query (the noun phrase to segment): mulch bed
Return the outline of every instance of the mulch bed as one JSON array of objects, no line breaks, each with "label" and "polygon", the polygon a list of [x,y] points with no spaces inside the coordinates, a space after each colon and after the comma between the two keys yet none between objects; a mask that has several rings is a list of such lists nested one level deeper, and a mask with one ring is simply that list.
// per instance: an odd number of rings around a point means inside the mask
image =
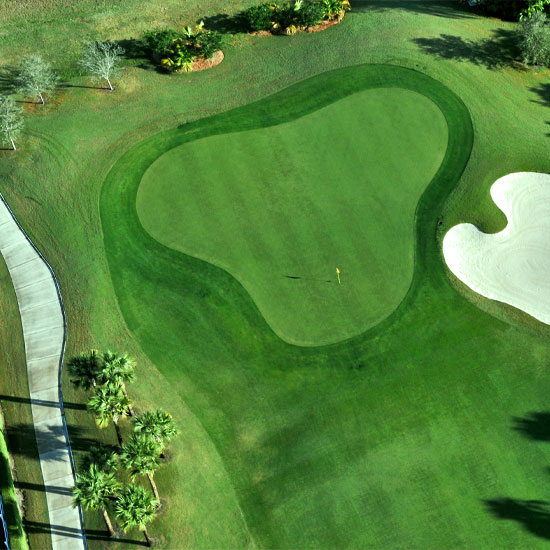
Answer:
[{"label": "mulch bed", "polygon": [[193,60],[191,72],[206,70],[218,65],[224,60],[224,52],[220,50],[214,53],[213,57],[206,59],[202,57],[198,57]]}]

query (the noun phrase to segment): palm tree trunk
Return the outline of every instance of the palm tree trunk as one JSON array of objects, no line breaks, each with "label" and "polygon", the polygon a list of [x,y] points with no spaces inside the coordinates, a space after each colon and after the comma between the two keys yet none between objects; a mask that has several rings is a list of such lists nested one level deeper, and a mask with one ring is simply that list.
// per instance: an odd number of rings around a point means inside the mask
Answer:
[{"label": "palm tree trunk", "polygon": [[152,475],[148,474],[147,475],[154,493],[155,497],[160,505],[160,495],[159,495],[157,487]]},{"label": "palm tree trunk", "polygon": [[113,419],[113,421],[115,428],[118,441],[120,447],[124,446],[123,445],[123,443],[119,425],[118,424],[118,420]]},{"label": "palm tree trunk", "polygon": [[149,547],[152,545],[152,542],[149,535],[146,527],[144,527],[143,530],[145,538]]},{"label": "palm tree trunk", "polygon": [[113,91],[113,88],[111,84],[110,79],[106,77],[107,82],[111,91]]},{"label": "palm tree trunk", "polygon": [[105,520],[107,527],[108,528],[110,537],[114,537],[115,533],[109,516],[107,511],[104,507],[103,512],[104,520]]},{"label": "palm tree trunk", "polygon": [[[124,383],[122,383],[121,388],[124,396],[128,399],[129,399],[127,391]],[[127,415],[131,417],[134,416],[134,411],[132,406],[131,403],[128,407],[128,412],[130,413]]]}]

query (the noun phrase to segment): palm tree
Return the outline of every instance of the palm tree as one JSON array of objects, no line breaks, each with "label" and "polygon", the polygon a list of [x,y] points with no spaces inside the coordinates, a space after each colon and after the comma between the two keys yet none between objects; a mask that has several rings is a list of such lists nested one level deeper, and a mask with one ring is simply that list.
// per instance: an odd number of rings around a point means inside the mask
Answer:
[{"label": "palm tree", "polygon": [[128,416],[129,411],[130,401],[122,392],[120,387],[112,386],[99,386],[96,390],[88,403],[88,409],[96,415],[96,422],[100,429],[108,426],[112,418],[116,431],[119,444],[122,447],[122,439],[118,422],[119,418]]},{"label": "palm tree", "polygon": [[148,477],[156,499],[160,502],[160,497],[154,479],[155,470],[159,467],[159,448],[155,440],[149,436],[133,433],[124,446],[120,455],[120,461],[123,467],[128,470],[132,479],[140,475],[145,475]]},{"label": "palm tree", "polygon": [[87,471],[78,475],[76,483],[73,492],[73,506],[81,505],[87,509],[94,510],[101,509],[111,537],[115,535],[111,521],[107,511],[107,507],[108,503],[112,498],[117,496],[120,486],[113,473],[109,473],[101,470],[93,463]]},{"label": "palm tree", "polygon": [[67,365],[71,376],[72,376],[71,382],[77,387],[81,387],[86,390],[90,390],[100,384],[99,379],[101,372],[101,365],[97,350],[91,350],[89,354],[83,353],[70,359]]},{"label": "palm tree", "polygon": [[134,419],[134,430],[139,433],[151,436],[157,443],[161,451],[160,458],[164,458],[163,451],[167,443],[179,433],[172,416],[161,408],[155,411],[142,413]]},{"label": "palm tree", "polygon": [[93,464],[97,466],[98,469],[105,471],[115,472],[118,466],[118,462],[117,447],[110,445],[100,444],[95,446],[91,446],[87,454],[83,457],[81,465],[83,469],[88,470]]},{"label": "palm tree", "polygon": [[124,532],[133,527],[136,526],[143,531],[148,545],[151,546],[151,540],[147,530],[146,525],[152,521],[158,504],[158,501],[147,490],[140,486],[129,484],[117,497],[115,505],[115,512]]},{"label": "palm tree", "polygon": [[[103,362],[99,379],[102,385],[119,385],[125,397],[129,398],[124,384],[133,382],[135,378],[135,361],[126,354],[118,354],[114,352],[108,351],[103,355]],[[133,416],[133,412],[130,406],[130,416]]]}]

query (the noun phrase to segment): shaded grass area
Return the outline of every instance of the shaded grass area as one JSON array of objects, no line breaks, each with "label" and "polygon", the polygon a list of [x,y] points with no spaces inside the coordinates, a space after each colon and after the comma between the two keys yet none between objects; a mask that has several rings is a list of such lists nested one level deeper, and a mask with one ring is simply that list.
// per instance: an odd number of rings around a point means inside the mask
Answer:
[{"label": "shaded grass area", "polygon": [[[7,449],[14,461],[17,478],[14,487],[23,494],[24,514],[23,523],[31,548],[47,549],[51,547],[51,539],[49,530],[39,533],[30,532],[26,527],[29,522],[48,522],[48,512],[32,419],[27,380],[23,337],[17,301],[8,270],[2,257],[0,255],[0,309],[1,313],[0,332],[0,402],[4,415]],[[9,492],[7,502],[5,491],[10,482],[11,475],[4,448],[0,458],[0,480],[6,513],[8,517],[12,548],[27,549],[27,540],[22,531],[13,490]]]},{"label": "shaded grass area", "polygon": [[[200,139],[174,149],[159,158],[145,174],[137,196],[138,215],[146,230],[159,242],[227,269],[245,287],[274,331],[287,342],[303,345],[318,345],[341,341],[360,333],[384,319],[399,305],[411,283],[414,261],[414,214],[420,197],[439,167],[448,144],[445,117],[429,99],[409,90],[392,88],[355,93],[290,123],[241,133],[237,125],[230,134]],[[335,268],[340,268],[342,284],[338,284]]]}]

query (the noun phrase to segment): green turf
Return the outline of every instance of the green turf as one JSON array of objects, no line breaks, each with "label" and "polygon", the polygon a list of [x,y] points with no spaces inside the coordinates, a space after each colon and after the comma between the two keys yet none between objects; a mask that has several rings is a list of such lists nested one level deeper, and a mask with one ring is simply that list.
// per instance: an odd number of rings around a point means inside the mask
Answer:
[{"label": "green turf", "polygon": [[[202,139],[181,146],[163,155],[145,173],[137,197],[137,212],[146,230],[161,243],[225,268],[244,285],[275,332],[286,341],[303,345],[317,345],[339,341],[363,332],[390,314],[402,300],[412,280],[414,257],[414,214],[420,196],[439,167],[447,145],[447,130],[444,116],[432,102],[415,92],[396,88],[362,91],[292,122],[263,129]],[[335,267],[340,269],[343,284],[338,284]]]},{"label": "green turf", "polygon": [[[68,354],[92,347],[126,350],[139,359],[138,381],[129,389],[141,408],[162,404],[176,416],[183,433],[173,446],[171,461],[157,473],[160,495],[170,495],[150,532],[168,548],[244,547],[248,544],[268,547],[477,548],[544,548],[548,541],[548,398],[550,394],[548,330],[508,307],[480,298],[446,277],[436,239],[454,222],[472,221],[488,232],[501,229],[506,221],[490,199],[488,189],[497,177],[516,170],[550,171],[548,125],[547,71],[522,69],[510,44],[515,25],[472,15],[453,0],[358,0],[341,24],[322,33],[272,38],[229,36],[222,65],[199,74],[166,76],[141,66],[142,60],[132,60],[114,95],[84,88],[63,88],[45,109],[26,105],[26,129],[17,155],[0,150],[0,189],[58,275],[68,316]],[[359,63],[389,63],[417,69],[443,83],[465,102],[475,127],[474,147],[465,173],[442,207],[424,211],[427,229],[416,258],[424,258],[407,304],[377,330],[344,345],[302,349],[280,343],[236,281],[199,262],[165,287],[148,250],[135,248],[141,271],[132,274],[133,258],[122,277],[133,295],[118,302],[106,260],[98,206],[101,183],[115,161],[137,142],[159,131],[258,100],[328,70]],[[20,2],[11,0],[0,5],[1,64],[14,64],[24,52],[41,51],[67,77],[75,74],[76,45],[83,37],[129,38],[150,27],[180,26],[199,17],[236,11],[250,1],[119,0],[115,3],[87,0]],[[86,412],[69,406],[66,411],[78,460],[92,439],[115,440],[112,429],[99,432]],[[142,535],[132,532],[119,544],[107,542],[101,514],[86,515],[90,548],[129,548]],[[74,406],[86,397],[71,390],[65,374],[65,398]],[[84,77],[71,77],[70,84],[89,85]],[[44,532],[37,523],[31,526],[34,537]],[[153,158],[168,148],[156,143]],[[121,221],[136,219],[132,210]]]}]

